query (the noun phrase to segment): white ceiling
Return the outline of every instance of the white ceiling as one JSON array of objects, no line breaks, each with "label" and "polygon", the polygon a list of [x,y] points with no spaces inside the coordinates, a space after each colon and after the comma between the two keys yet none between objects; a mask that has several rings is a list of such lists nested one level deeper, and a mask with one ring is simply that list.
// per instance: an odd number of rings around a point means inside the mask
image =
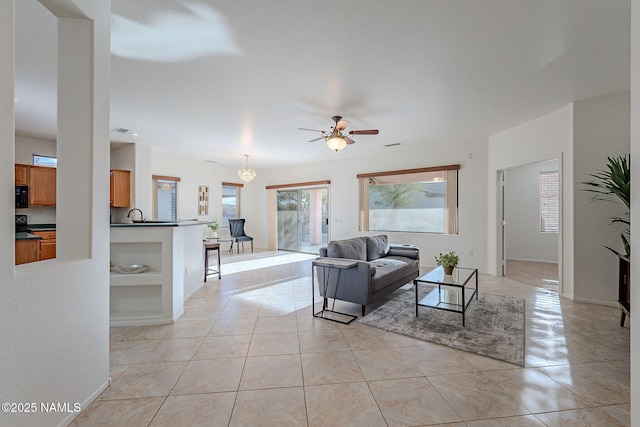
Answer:
[{"label": "white ceiling", "polygon": [[[449,144],[483,138],[576,101],[630,89],[630,0],[281,0],[273,1],[233,0],[112,0],[111,126],[129,129],[140,136],[111,132],[112,141],[143,143],[184,156],[231,165],[242,165],[244,153],[250,154],[249,163],[256,169],[353,157],[428,144]],[[16,132],[21,135],[55,139],[56,128],[55,18],[35,0],[16,0]],[[322,141],[306,142],[321,135],[296,129],[300,127],[329,130],[337,113],[352,123],[347,130],[377,128],[380,135],[354,137],[357,142],[338,153],[330,151]],[[383,145],[401,143],[390,149]]]}]

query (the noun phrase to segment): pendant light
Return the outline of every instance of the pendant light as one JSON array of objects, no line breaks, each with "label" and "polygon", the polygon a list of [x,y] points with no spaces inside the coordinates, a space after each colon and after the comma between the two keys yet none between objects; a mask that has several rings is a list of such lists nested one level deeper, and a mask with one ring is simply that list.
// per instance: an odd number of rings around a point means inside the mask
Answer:
[{"label": "pendant light", "polygon": [[237,173],[239,178],[243,181],[248,183],[254,179],[256,175],[256,171],[248,166],[248,159],[249,155],[245,153],[245,164],[243,168],[239,169]]}]

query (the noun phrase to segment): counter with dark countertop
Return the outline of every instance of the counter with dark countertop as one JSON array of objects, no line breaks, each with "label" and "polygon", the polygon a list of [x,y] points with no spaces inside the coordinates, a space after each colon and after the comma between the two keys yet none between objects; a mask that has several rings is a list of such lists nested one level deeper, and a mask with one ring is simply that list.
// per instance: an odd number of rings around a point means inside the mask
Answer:
[{"label": "counter with dark countertop", "polygon": [[190,221],[156,222],[152,221],[110,225],[110,259],[112,266],[122,267],[143,266],[147,268],[137,273],[126,274],[113,270],[110,274],[110,326],[133,326],[169,324],[177,320],[184,312],[184,301],[203,286],[204,258],[203,233],[208,222]]},{"label": "counter with dark countertop", "polygon": [[56,224],[30,224],[29,223],[28,228],[35,231],[55,231],[56,229]]},{"label": "counter with dark countertop", "polygon": [[198,225],[206,225],[212,222],[210,221],[187,220],[171,221],[146,220],[141,222],[140,221],[136,221],[128,223],[112,223],[109,225],[113,228],[126,227],[178,227]]},{"label": "counter with dark countertop", "polygon": [[34,240],[39,240],[43,238],[27,232],[18,232],[16,233],[15,234],[15,240],[29,240],[33,239]]}]

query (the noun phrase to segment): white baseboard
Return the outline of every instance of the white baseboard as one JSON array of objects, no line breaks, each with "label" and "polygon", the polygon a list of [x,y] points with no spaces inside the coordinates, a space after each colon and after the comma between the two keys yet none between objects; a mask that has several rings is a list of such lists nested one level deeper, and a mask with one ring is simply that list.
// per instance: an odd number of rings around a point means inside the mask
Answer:
[{"label": "white baseboard", "polygon": [[547,263],[554,264],[558,264],[558,261],[540,260],[529,259],[515,258],[507,258],[507,261],[514,261],[533,262]]},{"label": "white baseboard", "polygon": [[104,383],[86,399],[81,404],[81,411],[76,413],[71,413],[57,426],[62,427],[68,426],[77,416],[87,409],[90,404],[109,386],[109,378],[105,383]]},{"label": "white baseboard", "polygon": [[204,282],[201,282],[201,284],[195,288],[194,289],[193,291],[186,295],[184,295],[184,301],[186,301],[192,296],[199,290],[204,286]]},{"label": "white baseboard", "polygon": [[574,298],[574,301],[601,305],[615,307],[619,306],[618,302],[604,301],[585,298],[576,298],[578,297]]}]

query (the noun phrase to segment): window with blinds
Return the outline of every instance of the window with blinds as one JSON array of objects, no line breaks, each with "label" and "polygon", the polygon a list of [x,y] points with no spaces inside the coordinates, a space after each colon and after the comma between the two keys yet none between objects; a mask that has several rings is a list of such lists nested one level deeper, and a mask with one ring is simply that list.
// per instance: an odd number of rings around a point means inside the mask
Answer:
[{"label": "window with blinds", "polygon": [[458,164],[445,166],[362,174],[356,175],[359,181],[360,213],[360,231],[370,231],[416,232],[444,234],[458,234]]},{"label": "window with blinds", "polygon": [[559,233],[559,171],[546,171],[540,172],[539,179],[540,230],[543,233]]},{"label": "window with blinds", "polygon": [[239,184],[223,182],[221,194],[222,196],[222,214],[221,227],[225,228],[229,227],[229,219],[236,219],[240,217],[240,206],[239,202],[240,198],[240,190],[243,185]]}]

